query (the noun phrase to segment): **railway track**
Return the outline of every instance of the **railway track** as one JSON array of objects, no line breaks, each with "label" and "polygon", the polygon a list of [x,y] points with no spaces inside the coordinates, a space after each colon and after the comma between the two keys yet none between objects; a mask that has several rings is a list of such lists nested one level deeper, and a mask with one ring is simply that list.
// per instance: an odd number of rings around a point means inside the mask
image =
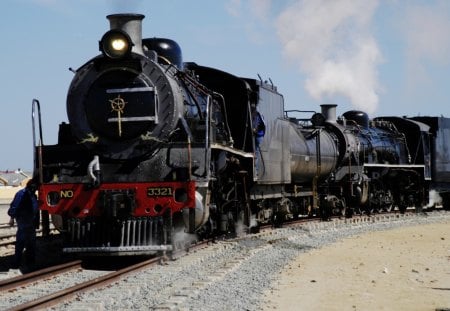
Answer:
[{"label": "railway track", "polygon": [[[17,227],[15,226],[6,228],[6,226],[4,226],[0,225],[0,255],[3,256],[7,256],[13,254],[14,250],[14,247],[16,239],[16,233]],[[60,233],[55,229],[51,229],[50,233],[51,235],[52,236],[57,235]],[[42,230],[41,231],[40,229],[36,231],[37,238],[42,237]]]},{"label": "railway track", "polygon": [[11,226],[7,223],[1,223],[0,226],[0,247],[5,247],[14,243],[15,241],[15,234],[17,229],[16,225]]},{"label": "railway track", "polygon": [[14,245],[15,243],[15,234],[10,234],[12,235],[8,235],[0,236],[0,248],[7,248]]},{"label": "railway track", "polygon": [[34,272],[7,279],[0,281],[0,293],[6,291],[14,292],[21,288],[30,284],[37,281],[42,281],[48,278],[52,277],[56,274],[81,268],[81,260],[77,260],[71,262],[36,271]]},{"label": "railway track", "polygon": [[[52,306],[59,302],[67,300],[81,292],[110,284],[127,273],[136,272],[141,269],[145,269],[159,262],[161,258],[153,258],[128,267],[111,272],[107,272],[99,270],[87,270],[82,268],[82,262],[79,260],[37,271],[10,279],[0,281],[0,309],[5,310],[36,310]],[[2,305],[4,301],[7,305]]]},{"label": "railway track", "polygon": [[[102,270],[95,270],[83,268],[81,259],[55,266],[54,266],[0,281],[0,310],[40,310],[44,308],[50,307],[68,300],[86,291],[104,287],[118,280],[128,274],[137,273],[141,270],[148,269],[167,260],[167,256],[163,255],[140,261],[139,262],[110,272]],[[192,249],[198,249],[204,247],[208,243],[205,241],[193,246]],[[177,258],[186,254],[183,250],[176,254]]]}]

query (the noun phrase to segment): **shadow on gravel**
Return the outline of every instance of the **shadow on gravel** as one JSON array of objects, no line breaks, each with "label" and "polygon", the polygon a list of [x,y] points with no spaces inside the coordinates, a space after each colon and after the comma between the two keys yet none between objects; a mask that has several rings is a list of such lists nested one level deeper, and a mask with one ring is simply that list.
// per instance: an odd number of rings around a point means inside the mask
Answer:
[{"label": "shadow on gravel", "polygon": [[[62,252],[63,246],[63,241],[61,236],[57,235],[51,235],[47,237],[37,237],[36,254],[35,262],[33,263],[26,262],[24,253],[22,264],[18,267],[14,267],[14,255],[2,256],[0,258],[0,273],[6,273],[11,269],[19,269],[22,274],[29,273],[38,270],[76,260],[81,260],[83,269],[112,271],[124,268],[126,267],[149,259],[151,256],[126,256],[122,257],[116,256],[108,256],[82,257],[70,254],[66,254]],[[13,248],[10,252],[14,252]]]},{"label": "shadow on gravel", "polygon": [[[60,264],[73,260],[75,259],[62,253],[62,238],[58,235],[51,235],[47,237],[37,237],[36,246],[36,255],[34,263],[26,262],[26,257],[24,253],[20,267],[14,267],[14,255],[2,256],[0,258],[0,272],[7,272],[11,269],[19,269],[22,274],[29,273],[41,269]],[[14,252],[13,248],[12,252]]]}]

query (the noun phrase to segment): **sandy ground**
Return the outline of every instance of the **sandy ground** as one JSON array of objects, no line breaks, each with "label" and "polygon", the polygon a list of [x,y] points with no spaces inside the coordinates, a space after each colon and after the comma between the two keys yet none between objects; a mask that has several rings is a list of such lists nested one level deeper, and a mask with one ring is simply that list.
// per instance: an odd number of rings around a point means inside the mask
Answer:
[{"label": "sandy ground", "polygon": [[12,200],[13,199],[15,194],[18,190],[23,189],[20,187],[0,187],[0,204],[9,204]]},{"label": "sandy ground", "polygon": [[19,187],[0,187],[0,224],[3,224],[8,222],[9,220],[9,216],[7,215],[7,211],[9,207],[9,205],[12,200],[13,199],[16,192],[22,188]]},{"label": "sandy ground", "polygon": [[450,310],[450,220],[444,223],[401,228],[387,231],[371,233],[346,239],[332,245],[306,253],[301,255],[282,271],[272,290],[268,291],[265,310],[419,310]]}]

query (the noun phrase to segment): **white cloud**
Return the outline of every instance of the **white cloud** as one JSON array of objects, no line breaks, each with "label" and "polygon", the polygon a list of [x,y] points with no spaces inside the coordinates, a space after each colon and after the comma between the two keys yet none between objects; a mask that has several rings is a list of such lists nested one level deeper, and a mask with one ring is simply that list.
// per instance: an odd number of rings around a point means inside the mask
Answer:
[{"label": "white cloud", "polygon": [[225,8],[230,15],[235,17],[239,17],[241,12],[241,0],[228,0],[225,5]]},{"label": "white cloud", "polygon": [[267,20],[270,14],[272,0],[250,0],[246,1],[236,0],[228,0],[225,4],[225,8],[230,15],[234,17],[242,17],[246,18],[250,20],[258,20],[262,21]]},{"label": "white cloud", "polygon": [[270,17],[271,1],[272,0],[250,0],[249,2],[251,11],[256,18],[261,21],[265,21]]},{"label": "white cloud", "polygon": [[270,33],[273,33],[272,24],[273,20],[272,13],[272,0],[250,0],[246,1],[236,0],[228,0],[225,4],[225,9],[230,15],[239,20],[248,38],[254,43],[261,44],[265,43]]},{"label": "white cloud", "polygon": [[446,65],[450,63],[450,3],[447,1],[439,1],[432,4],[428,3],[421,5],[413,5],[408,8],[404,19],[403,30],[405,36],[407,47],[406,51],[410,60],[416,62],[429,61],[439,65]]}]

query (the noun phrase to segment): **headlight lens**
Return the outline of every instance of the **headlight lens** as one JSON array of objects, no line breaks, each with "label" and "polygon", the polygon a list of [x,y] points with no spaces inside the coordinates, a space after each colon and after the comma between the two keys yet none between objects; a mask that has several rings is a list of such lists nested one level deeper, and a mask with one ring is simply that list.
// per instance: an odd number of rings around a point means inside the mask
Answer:
[{"label": "headlight lens", "polygon": [[114,51],[122,51],[126,49],[127,47],[127,42],[122,38],[116,38],[118,39],[114,39],[111,43],[111,46]]},{"label": "headlight lens", "polygon": [[106,56],[113,59],[117,59],[122,58],[126,56],[131,52],[132,44],[131,40],[128,34],[120,30],[111,30],[105,33],[100,42],[100,51]]}]

